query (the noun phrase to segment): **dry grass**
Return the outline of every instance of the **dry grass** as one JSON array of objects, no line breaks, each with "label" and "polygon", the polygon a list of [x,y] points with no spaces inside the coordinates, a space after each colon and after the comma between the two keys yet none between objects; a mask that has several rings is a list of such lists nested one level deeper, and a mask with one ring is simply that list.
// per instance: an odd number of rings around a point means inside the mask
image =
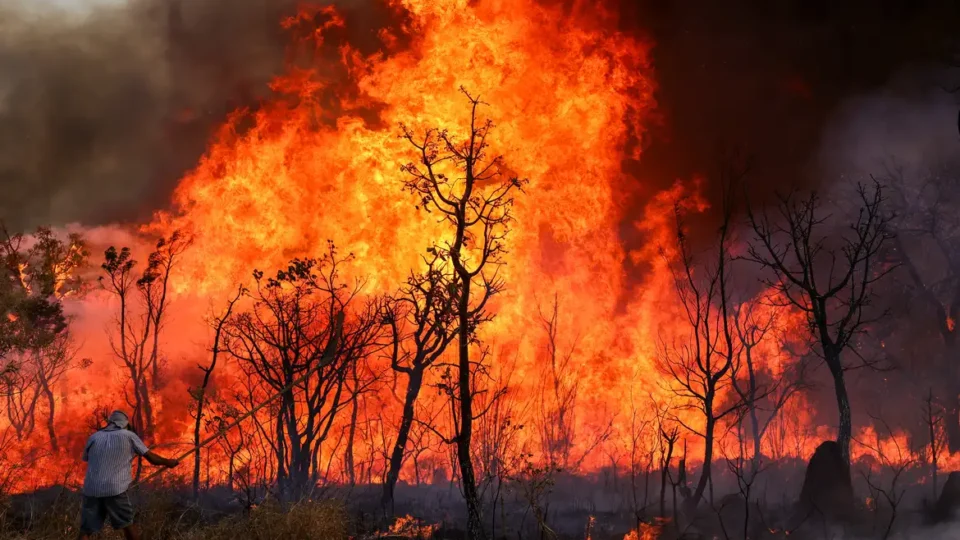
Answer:
[{"label": "dry grass", "polygon": [[328,502],[304,502],[292,506],[285,512],[275,505],[267,505],[256,508],[246,516],[225,519],[215,525],[189,531],[181,537],[185,540],[225,540],[239,538],[249,538],[253,540],[289,539],[316,539],[345,540],[347,536],[347,516],[341,504]]},{"label": "dry grass", "polygon": [[[304,539],[347,540],[348,519],[342,503],[336,501],[305,501],[282,508],[277,503],[268,503],[241,515],[227,516],[213,523],[203,523],[196,509],[178,504],[174,498],[162,493],[151,493],[138,507],[137,521],[147,539],[194,540],[206,539],[217,540],[244,538],[253,540]],[[42,512],[33,515],[21,513],[15,517],[8,503],[0,503],[0,539],[47,540],[73,539],[77,537],[79,520],[79,498],[73,494],[59,497]],[[123,538],[119,533],[108,528],[97,538],[112,539]]]}]

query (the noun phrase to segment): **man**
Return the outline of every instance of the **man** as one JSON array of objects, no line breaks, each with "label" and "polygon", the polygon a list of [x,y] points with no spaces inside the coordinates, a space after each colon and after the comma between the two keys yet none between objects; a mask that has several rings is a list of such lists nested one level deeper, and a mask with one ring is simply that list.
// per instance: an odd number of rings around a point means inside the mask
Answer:
[{"label": "man", "polygon": [[132,482],[132,460],[137,455],[143,456],[149,463],[170,468],[179,465],[177,460],[165,458],[152,453],[135,433],[129,429],[129,417],[121,411],[114,411],[109,417],[107,426],[90,436],[84,449],[82,457],[88,464],[83,489],[83,501],[81,514],[80,539],[87,539],[101,530],[108,518],[114,530],[122,530],[126,540],[137,540],[141,537],[134,523],[134,510],[127,491]]}]

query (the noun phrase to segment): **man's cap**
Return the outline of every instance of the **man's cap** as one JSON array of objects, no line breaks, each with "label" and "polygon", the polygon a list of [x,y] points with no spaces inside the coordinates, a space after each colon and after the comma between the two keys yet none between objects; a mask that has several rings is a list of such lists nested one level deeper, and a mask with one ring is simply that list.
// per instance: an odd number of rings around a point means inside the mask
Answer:
[{"label": "man's cap", "polygon": [[129,424],[129,418],[127,414],[119,410],[115,410],[109,415],[108,422],[115,425],[121,429],[125,429]]}]

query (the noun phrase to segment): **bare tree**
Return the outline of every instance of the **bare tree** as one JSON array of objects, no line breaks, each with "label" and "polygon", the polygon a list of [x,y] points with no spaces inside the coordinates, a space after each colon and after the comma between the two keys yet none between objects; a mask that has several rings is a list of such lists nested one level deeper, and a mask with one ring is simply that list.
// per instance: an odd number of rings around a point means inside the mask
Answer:
[{"label": "bare tree", "polygon": [[864,470],[859,471],[870,489],[872,502],[871,507],[875,516],[879,517],[883,511],[888,512],[886,521],[883,525],[882,540],[887,540],[892,534],[894,525],[898,517],[898,508],[904,497],[906,490],[900,483],[903,473],[915,465],[916,460],[907,448],[902,448],[890,427],[882,418],[872,415],[874,422],[882,426],[887,434],[893,447],[892,451],[886,449],[879,430],[875,432],[875,437],[874,441],[860,440],[855,441],[869,451],[869,455],[874,459],[881,475],[889,477],[889,484],[884,484],[881,479],[875,478],[872,466],[868,463]]},{"label": "bare tree", "polygon": [[[332,244],[322,259],[294,259],[288,267],[269,278],[259,271],[254,272],[255,284],[246,295],[253,302],[250,310],[233,315],[227,327],[226,351],[238,361],[245,374],[259,389],[260,395],[279,393],[281,398],[270,419],[277,471],[277,483],[283,496],[296,498],[308,494],[320,478],[319,452],[322,444],[328,437],[336,416],[348,403],[346,382],[352,365],[371,351],[380,332],[379,307],[372,302],[353,308],[364,282],[358,281],[350,288],[340,277],[341,265],[351,257],[341,258]],[[336,321],[341,314],[349,315],[338,336]]]},{"label": "bare tree", "polygon": [[[199,448],[201,437],[201,428],[204,416],[204,408],[207,398],[207,389],[218,362],[222,337],[224,333],[225,326],[229,320],[236,304],[244,294],[244,288],[240,287],[235,295],[228,303],[224,313],[214,318],[214,338],[211,353],[211,360],[208,366],[198,365],[204,375],[200,387],[191,390],[191,394],[195,402],[194,446]],[[195,501],[199,498],[201,461],[200,451],[196,451],[194,455],[193,488],[193,495]]]},{"label": "bare tree", "polygon": [[545,312],[542,307],[538,306],[540,321],[547,338],[546,347],[548,361],[545,366],[545,372],[538,394],[540,413],[540,431],[541,445],[546,456],[550,467],[569,468],[572,460],[571,452],[575,441],[575,424],[576,400],[579,392],[580,374],[572,361],[579,337],[575,336],[566,352],[560,351],[559,334],[560,305],[558,296],[555,295],[549,311]]},{"label": "bare tree", "polygon": [[[631,391],[631,414],[629,444],[630,448],[630,490],[632,511],[638,528],[643,521],[650,506],[650,487],[657,451],[655,425],[656,416],[650,417],[639,411],[636,398]],[[638,479],[643,476],[643,496],[642,501],[638,493],[640,488]]]},{"label": "bare tree", "polygon": [[[781,342],[786,339],[779,328],[777,308],[765,312],[759,302],[748,301],[736,305],[733,310],[733,318],[738,344],[738,372],[731,382],[746,408],[745,418],[749,418],[753,449],[749,471],[737,470],[746,475],[743,480],[753,483],[761,465],[763,439],[772,422],[795,394],[808,387],[806,375],[806,363],[802,356],[790,370],[781,364],[776,366],[766,366],[756,357],[757,347],[766,342]],[[780,373],[772,373],[770,368],[779,368]]]},{"label": "bare tree", "polygon": [[735,342],[732,301],[730,297],[730,268],[732,260],[728,249],[732,234],[732,181],[744,173],[724,168],[722,172],[723,199],[722,218],[717,238],[707,261],[698,265],[690,247],[684,219],[686,201],[677,201],[674,206],[676,225],[675,235],[677,262],[671,261],[663,247],[664,258],[673,268],[674,285],[683,310],[686,333],[671,345],[662,339],[658,355],[658,366],[671,381],[669,388],[691,408],[696,410],[703,416],[704,426],[702,430],[678,420],[689,432],[703,439],[705,444],[702,471],[691,499],[686,502],[692,510],[699,504],[711,479],[715,432],[719,422],[742,407],[743,403],[738,398],[722,404],[721,398],[734,379],[737,370],[738,346]]},{"label": "bare tree", "polygon": [[[358,429],[362,432],[368,432],[373,421],[372,418],[367,417],[361,421],[359,414],[361,409],[361,402],[365,401],[367,395],[376,391],[379,383],[383,377],[383,370],[374,366],[369,354],[365,354],[357,359],[349,368],[346,384],[347,402],[350,409],[350,419],[347,424],[346,447],[344,451],[344,469],[350,486],[356,485],[357,477],[356,446]],[[361,473],[363,473],[363,467],[361,463]],[[370,410],[364,406],[364,410]]]},{"label": "bare tree", "polygon": [[660,473],[659,516],[666,519],[666,486],[671,484],[673,516],[674,524],[678,524],[678,515],[676,491],[680,481],[675,481],[672,476],[671,465],[674,453],[680,432],[679,426],[675,425],[667,426],[667,418],[670,413],[669,409],[658,408],[656,415],[658,436],[657,443],[660,456]]},{"label": "bare tree", "polygon": [[[845,461],[849,464],[852,430],[850,404],[844,374],[855,367],[877,367],[877,360],[864,358],[850,345],[866,326],[879,319],[868,312],[874,297],[874,285],[893,270],[894,265],[879,265],[879,256],[890,238],[889,219],[884,212],[883,186],[876,182],[871,189],[861,184],[857,188],[859,208],[854,219],[841,234],[827,223],[828,217],[817,192],[801,197],[796,192],[780,198],[775,220],[748,207],[748,213],[755,237],[749,248],[749,258],[771,273],[765,282],[781,294],[783,304],[793,306],[803,311],[819,350],[833,378],[839,417],[837,441]],[[857,358],[856,363],[847,359],[851,354]]]},{"label": "bare tree", "polygon": [[442,355],[458,333],[454,291],[457,286],[437,248],[430,248],[424,260],[428,268],[422,273],[412,273],[394,299],[384,317],[392,332],[393,344],[391,355],[391,366],[393,370],[405,376],[407,380],[402,415],[395,442],[389,458],[389,467],[383,488],[382,503],[385,508],[392,504],[394,489],[399,476],[415,415],[415,408],[424,380],[425,373]]},{"label": "bare tree", "polygon": [[130,388],[126,390],[126,400],[133,409],[132,423],[149,437],[154,431],[154,422],[152,390],[158,388],[159,338],[168,304],[167,294],[172,270],[181,255],[190,244],[189,238],[179,232],[173,232],[170,237],[158,239],[154,251],[149,255],[147,265],[140,277],[135,277],[133,271],[137,263],[133,258],[130,249],[125,247],[119,250],[112,246],[106,250],[101,267],[104,273],[100,278],[101,286],[116,298],[119,304],[116,322],[117,335],[111,337],[111,346],[115,354],[127,371]]},{"label": "bare tree", "polygon": [[938,472],[939,460],[946,445],[943,436],[944,411],[935,401],[932,388],[923,402],[922,413],[922,419],[924,424],[927,429],[931,475],[931,484],[933,497],[935,498],[939,495],[938,482]]},{"label": "bare tree", "polygon": [[419,137],[408,127],[402,126],[404,136],[417,151],[417,161],[404,165],[402,170],[408,174],[404,188],[419,198],[419,208],[440,214],[440,220],[450,227],[453,239],[437,247],[443,257],[450,260],[456,277],[455,294],[459,342],[456,378],[459,424],[455,426],[455,442],[461,480],[468,511],[467,528],[469,539],[474,540],[485,538],[482,522],[481,507],[471,455],[471,446],[474,422],[472,377],[471,344],[477,341],[476,332],[478,326],[490,316],[487,312],[487,301],[503,289],[504,284],[497,271],[502,263],[506,247],[505,242],[512,219],[513,196],[515,191],[522,190],[525,181],[504,174],[502,156],[490,154],[490,142],[488,138],[493,126],[491,121],[480,121],[476,114],[481,101],[463,91],[471,103],[469,132],[464,140],[458,140],[444,130],[431,129]]},{"label": "bare tree", "polygon": [[89,366],[89,360],[77,362],[76,348],[72,342],[69,330],[64,330],[50,343],[41,348],[23,352],[16,355],[11,355],[14,359],[0,375],[0,388],[4,389],[7,419],[19,439],[25,439],[31,436],[36,424],[36,415],[41,408],[41,399],[45,401],[46,413],[44,420],[51,451],[56,452],[60,449],[55,425],[56,411],[56,400],[54,389],[68,369],[75,367],[82,368]]}]

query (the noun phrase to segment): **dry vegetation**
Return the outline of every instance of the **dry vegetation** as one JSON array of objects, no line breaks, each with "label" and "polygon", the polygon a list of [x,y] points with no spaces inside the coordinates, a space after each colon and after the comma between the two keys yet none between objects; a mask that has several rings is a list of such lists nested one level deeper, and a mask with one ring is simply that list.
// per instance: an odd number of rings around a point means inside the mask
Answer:
[{"label": "dry vegetation", "polygon": [[[323,539],[336,540],[348,538],[348,515],[343,505],[336,501],[301,502],[282,507],[278,504],[270,502],[242,514],[223,516],[216,519],[201,516],[195,507],[180,504],[174,496],[160,492],[143,493],[139,507],[138,522],[148,538],[160,538],[174,540],[230,540],[240,538],[255,540],[294,539]],[[32,516],[27,513],[14,513],[8,504],[0,514],[0,537],[28,540],[45,540],[74,539],[77,535],[80,499],[75,493],[63,492],[54,499],[51,506],[40,514]],[[122,538],[121,534],[108,528],[101,538]]]}]

